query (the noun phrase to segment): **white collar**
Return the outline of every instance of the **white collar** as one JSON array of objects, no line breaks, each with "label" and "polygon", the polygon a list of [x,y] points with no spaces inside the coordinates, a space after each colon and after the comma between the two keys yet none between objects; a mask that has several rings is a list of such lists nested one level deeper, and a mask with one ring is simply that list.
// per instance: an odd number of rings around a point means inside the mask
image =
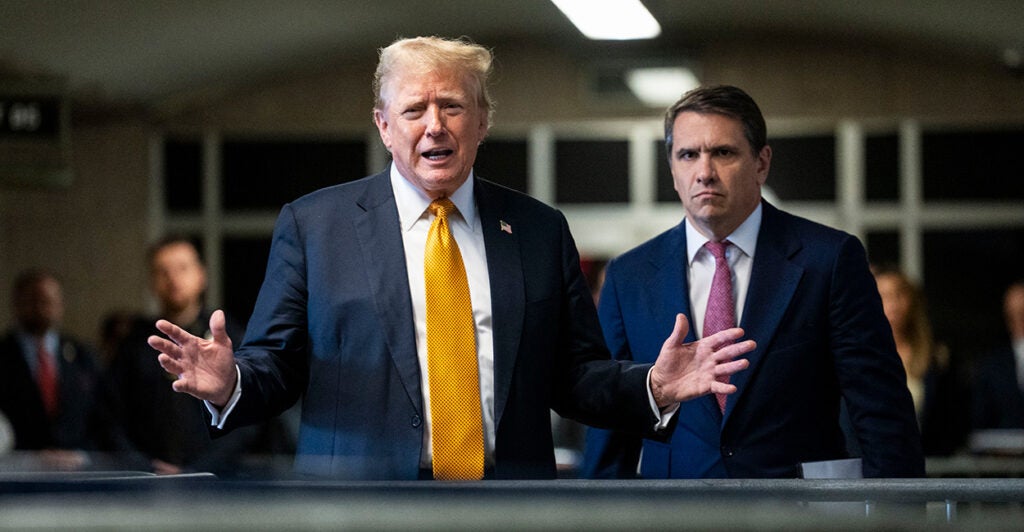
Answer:
[{"label": "white collar", "polygon": [[[403,232],[408,231],[423,216],[432,201],[423,191],[416,187],[398,171],[396,166],[393,162],[390,166],[390,179],[399,214],[400,222]],[[474,191],[474,177],[472,169],[465,182],[454,192],[450,198],[457,208],[461,217],[471,230],[478,226],[477,212]]]},{"label": "white collar", "polygon": [[[746,255],[753,258],[756,250],[757,239],[762,219],[763,211],[762,204],[758,203],[757,207],[737,229],[727,236],[727,240],[742,251]],[[700,250],[709,239],[703,235],[686,219],[684,222],[687,241],[687,263],[691,265],[695,257]]]}]

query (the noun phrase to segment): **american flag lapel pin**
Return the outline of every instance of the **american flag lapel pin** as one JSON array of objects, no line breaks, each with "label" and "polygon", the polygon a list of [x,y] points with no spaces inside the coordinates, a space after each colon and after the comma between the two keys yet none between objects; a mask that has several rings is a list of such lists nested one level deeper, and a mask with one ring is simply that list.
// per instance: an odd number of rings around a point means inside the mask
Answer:
[{"label": "american flag lapel pin", "polygon": [[499,221],[500,225],[500,230],[509,234],[512,234],[512,230],[511,225],[504,221],[505,220],[501,220]]}]

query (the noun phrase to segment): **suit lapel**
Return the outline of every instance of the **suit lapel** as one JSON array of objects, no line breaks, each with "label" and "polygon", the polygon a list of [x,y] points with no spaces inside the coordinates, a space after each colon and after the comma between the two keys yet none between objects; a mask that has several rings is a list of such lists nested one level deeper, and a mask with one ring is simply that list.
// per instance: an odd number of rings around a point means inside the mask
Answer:
[{"label": "suit lapel", "polygon": [[763,214],[748,292],[740,325],[745,331],[746,337],[757,340],[757,348],[747,356],[751,366],[732,376],[731,381],[739,390],[728,398],[725,414],[726,420],[737,401],[744,395],[748,382],[756,373],[777,330],[803,275],[803,268],[792,263],[788,260],[802,248],[802,242],[787,235],[788,229],[781,221],[779,211],[764,201]]},{"label": "suit lapel", "polygon": [[388,173],[384,172],[369,180],[364,195],[357,200],[357,207],[362,210],[354,215],[354,223],[366,273],[370,281],[370,288],[373,292],[379,321],[384,327],[383,336],[402,383],[412,403],[422,412],[422,396],[419,366],[416,349],[413,313],[408,283],[395,281],[408,279],[403,243],[397,209]]},{"label": "suit lapel", "polygon": [[[692,323],[690,306],[687,270],[687,242],[685,228],[682,223],[672,230],[659,252],[652,254],[649,264],[653,275],[646,276],[645,289],[648,293],[647,300],[655,302],[656,308],[651,309],[654,319],[667,321],[661,327],[668,327],[665,337],[670,333],[677,313],[684,313]],[[692,325],[684,341],[691,342],[697,340]],[[648,361],[653,362],[659,353],[653,353]]]},{"label": "suit lapel", "polygon": [[507,211],[504,199],[495,186],[478,178],[474,186],[484,239],[492,304],[492,326],[494,357],[494,417],[496,426],[500,426],[501,417],[508,398],[523,326],[525,307],[524,277],[520,252],[519,235],[515,230],[522,222],[516,218],[514,213]]}]

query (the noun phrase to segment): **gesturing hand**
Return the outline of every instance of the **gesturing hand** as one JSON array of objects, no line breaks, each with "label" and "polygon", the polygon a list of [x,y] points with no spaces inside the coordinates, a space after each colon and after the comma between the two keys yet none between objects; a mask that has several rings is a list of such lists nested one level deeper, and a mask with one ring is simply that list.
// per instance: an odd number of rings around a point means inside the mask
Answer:
[{"label": "gesturing hand", "polygon": [[155,327],[170,338],[169,340],[155,335],[148,338],[148,344],[159,352],[158,361],[165,370],[179,377],[172,385],[174,391],[187,393],[218,406],[225,405],[233,393],[236,381],[236,373],[231,340],[226,332],[224,312],[217,310],[211,315],[209,325],[213,338],[209,340],[194,336],[176,325],[165,320],[158,320]]},{"label": "gesturing hand", "polygon": [[712,393],[729,395],[737,390],[734,385],[717,381],[717,377],[735,374],[749,366],[748,359],[734,359],[739,356],[754,350],[757,344],[752,340],[737,342],[744,334],[743,330],[738,328],[727,329],[693,343],[683,343],[689,328],[685,315],[679,313],[672,333],[665,342],[651,373],[651,390],[657,404],[663,408],[672,404],[692,399]]}]

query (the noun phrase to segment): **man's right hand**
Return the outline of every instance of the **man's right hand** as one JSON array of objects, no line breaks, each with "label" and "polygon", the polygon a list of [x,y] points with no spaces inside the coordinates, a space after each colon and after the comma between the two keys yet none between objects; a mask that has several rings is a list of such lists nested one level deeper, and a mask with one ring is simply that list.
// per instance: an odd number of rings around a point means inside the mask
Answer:
[{"label": "man's right hand", "polygon": [[193,335],[166,320],[156,321],[156,328],[167,335],[170,339],[154,335],[148,338],[149,345],[160,352],[158,359],[161,366],[168,372],[179,377],[172,385],[174,391],[187,393],[222,408],[229,400],[234,390],[237,377],[231,339],[227,336],[224,313],[218,309],[211,315],[209,324],[213,339],[207,340]]}]

